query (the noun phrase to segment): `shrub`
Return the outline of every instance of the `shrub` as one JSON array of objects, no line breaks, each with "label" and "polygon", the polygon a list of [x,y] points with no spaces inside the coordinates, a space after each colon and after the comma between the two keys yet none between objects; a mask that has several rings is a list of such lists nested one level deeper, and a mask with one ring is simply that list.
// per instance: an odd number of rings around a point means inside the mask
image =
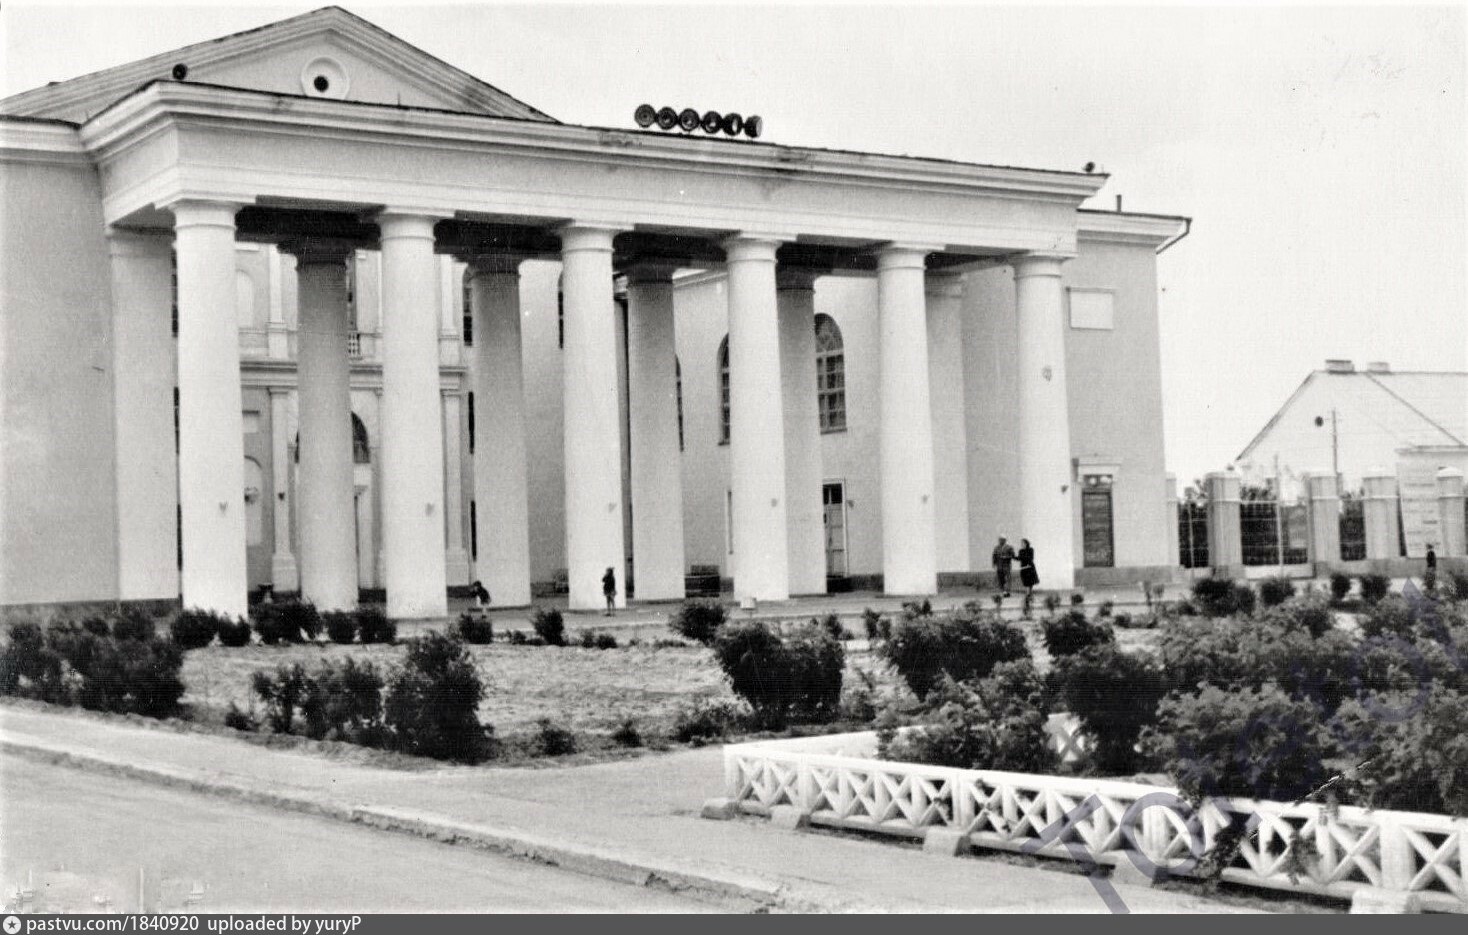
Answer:
[{"label": "shrub", "polygon": [[1366,637],[1395,636],[1410,640],[1416,628],[1416,617],[1410,604],[1402,597],[1395,595],[1387,595],[1372,601],[1366,611],[1358,620],[1362,632]]},{"label": "shrub", "polygon": [[971,682],[956,682],[945,676],[928,696],[923,723],[899,734],[887,716],[878,731],[879,758],[962,768],[977,768],[1049,773],[1055,768],[1054,755],[1046,741],[1046,712],[1038,702],[1041,692],[1040,679],[1028,660],[997,665],[991,677]]},{"label": "shrub", "polygon": [[[863,623],[866,636],[869,641],[876,641],[881,633],[881,624],[884,618],[876,611],[870,608],[865,608],[862,614]],[[890,634],[890,624],[887,630]]]},{"label": "shrub", "polygon": [[1446,573],[1448,581],[1447,590],[1452,598],[1459,601],[1468,601],[1468,573],[1460,572],[1449,569]]},{"label": "shrub", "polygon": [[250,609],[250,614],[254,629],[259,634],[261,642],[266,645],[277,645],[283,642],[300,642],[299,630],[292,634],[282,611],[283,604],[261,602]]},{"label": "shrub", "polygon": [[330,611],[323,614],[323,625],[328,639],[337,644],[350,644],[355,640],[357,631],[357,621],[352,613],[340,611]]},{"label": "shrub", "polygon": [[925,598],[921,601],[913,601],[903,602],[902,607],[903,615],[907,617],[925,617],[932,616],[933,610],[930,600]]},{"label": "shrub", "polygon": [[744,719],[743,714],[736,705],[726,701],[695,700],[691,705],[677,709],[672,732],[673,740],[700,746],[708,742],[725,738],[731,730],[741,725]]},{"label": "shrub", "polygon": [[1057,658],[1076,653],[1089,646],[1114,643],[1115,637],[1112,627],[1099,619],[1094,623],[1088,620],[1082,611],[1073,610],[1064,614],[1046,619],[1041,624],[1044,645],[1051,656]]},{"label": "shrub", "polygon": [[757,725],[770,728],[781,728],[791,721],[828,722],[838,715],[844,664],[844,650],[841,643],[816,627],[807,627],[783,640],[761,621],[725,624],[714,644],[715,654],[734,691],[749,703]]},{"label": "shrub", "polygon": [[398,635],[396,623],[388,618],[382,607],[375,605],[363,605],[353,612],[360,641],[365,644],[394,644]]},{"label": "shrub", "polygon": [[578,747],[572,732],[554,723],[547,718],[542,718],[537,721],[536,748],[541,756],[559,756],[575,753]]},{"label": "shrub", "polygon": [[69,703],[69,692],[63,676],[64,668],[62,656],[50,646],[40,626],[33,622],[13,623],[9,629],[9,640],[0,657],[0,688],[7,694],[20,696],[51,703]]},{"label": "shrub", "polygon": [[618,645],[617,641],[612,634],[603,632],[598,632],[595,638],[595,648],[599,650],[605,650],[616,649]]},{"label": "shrub", "polygon": [[1091,644],[1072,654],[1059,657],[1052,675],[1060,705],[1079,718],[1083,731],[1094,740],[1093,755],[1096,768],[1109,776],[1133,772],[1138,766],[1135,746],[1143,728],[1154,722],[1158,703],[1165,693],[1164,675],[1159,664],[1146,656],[1125,652],[1110,644]]},{"label": "shrub", "polygon": [[812,624],[821,627],[833,639],[840,641],[846,638],[847,634],[843,627],[837,614],[833,612],[828,614],[825,618],[819,621],[812,619]]},{"label": "shrub", "polygon": [[1060,604],[1060,600],[1058,595],[1054,593],[1049,593],[1044,596],[1043,604],[1048,614],[1054,614],[1059,608]]},{"label": "shrub", "polygon": [[[156,623],[152,616],[134,606],[123,608],[112,622],[110,635],[117,640],[127,640],[146,641],[156,638]],[[100,636],[108,635],[104,627],[95,631]],[[86,626],[94,621],[84,621],[82,625]]]},{"label": "shrub", "polygon": [[1260,581],[1258,595],[1260,602],[1267,608],[1279,605],[1295,595],[1295,588],[1293,584],[1286,576],[1271,576]]},{"label": "shrub", "polygon": [[996,664],[1028,658],[1029,654],[1022,631],[996,617],[968,607],[948,615],[924,617],[908,617],[899,622],[880,651],[918,697],[925,696],[944,674],[958,682],[987,676]]},{"label": "shrub", "polygon": [[387,734],[383,719],[383,694],[384,680],[370,662],[359,663],[349,657],[334,661],[323,661],[315,672],[307,679],[301,705],[306,735],[311,738],[339,740],[369,746],[386,746]]},{"label": "shrub", "polygon": [[492,621],[485,615],[466,612],[460,615],[457,620],[450,628],[451,635],[468,643],[479,645],[493,643],[494,633]]},{"label": "shrub", "polygon": [[1323,598],[1308,594],[1303,597],[1290,599],[1282,603],[1272,606],[1264,613],[1261,623],[1287,630],[1297,630],[1308,633],[1313,637],[1320,637],[1334,628],[1334,616],[1328,604]]},{"label": "shrub", "polygon": [[245,620],[237,619],[232,621],[227,621],[220,624],[218,634],[221,644],[227,647],[238,648],[251,643],[252,630],[249,624]]},{"label": "shrub", "polygon": [[1456,692],[1438,686],[1424,697],[1373,696],[1363,701],[1346,701],[1330,726],[1351,753],[1350,759],[1369,763],[1358,771],[1358,793],[1368,807],[1449,814],[1468,818],[1468,703],[1468,699]]},{"label": "shrub", "polygon": [[1362,600],[1368,604],[1373,604],[1385,597],[1390,589],[1390,580],[1386,575],[1376,574],[1363,574],[1358,579],[1360,592]]},{"label": "shrub", "polygon": [[95,636],[106,638],[112,635],[111,627],[107,618],[100,616],[90,615],[80,620],[80,626],[83,631]]},{"label": "shrub", "polygon": [[727,611],[724,605],[716,600],[687,600],[669,622],[669,627],[683,637],[710,646],[717,635],[719,628],[727,621]]},{"label": "shrub", "polygon": [[1341,572],[1333,572],[1330,576],[1330,590],[1334,601],[1338,603],[1344,601],[1348,596],[1352,588],[1352,580],[1350,576]]},{"label": "shrub", "polygon": [[306,641],[313,641],[320,635],[322,627],[321,615],[311,602],[299,600],[292,600],[278,604],[284,623],[285,638],[291,642]]},{"label": "shrub", "polygon": [[1228,690],[1209,685],[1195,695],[1170,695],[1159,704],[1156,725],[1142,731],[1143,753],[1173,776],[1183,794],[1195,802],[1212,795],[1236,796],[1288,802],[1317,787],[1330,775],[1324,762],[1334,754],[1335,744],[1320,722],[1318,708],[1306,701],[1293,699],[1272,684],[1256,689]]},{"label": "shrub", "polygon": [[258,730],[258,721],[250,714],[240,708],[232,701],[224,716],[224,725],[229,728],[240,731],[251,732]]},{"label": "shrub", "polygon": [[1083,594],[1079,592],[1072,592],[1069,597],[1069,602],[1072,607],[1079,607],[1083,605],[1085,599]]},{"label": "shrub", "polygon": [[1253,612],[1255,604],[1255,594],[1246,584],[1237,584],[1229,578],[1209,577],[1196,580],[1192,588],[1192,602],[1202,615],[1210,617],[1227,617],[1239,615],[1247,616]]},{"label": "shrub", "polygon": [[642,747],[644,742],[634,718],[629,717],[622,720],[611,736],[613,741],[622,747],[635,748]]},{"label": "shrub", "polygon": [[385,702],[385,720],[396,748],[410,754],[472,763],[484,759],[490,752],[490,732],[478,721],[477,710],[484,693],[483,685],[464,644],[443,634],[430,632],[410,642],[403,665],[392,677]]},{"label": "shrub", "polygon": [[1101,603],[1097,612],[1097,616],[1101,618],[1108,618],[1112,616],[1114,609],[1114,602],[1110,600],[1106,600]]},{"label": "shrub", "polygon": [[563,617],[559,610],[538,608],[532,617],[531,623],[536,634],[543,640],[546,645],[559,646],[566,646]]},{"label": "shrub", "polygon": [[220,614],[197,609],[185,609],[177,613],[170,623],[169,628],[172,641],[183,650],[203,648],[211,643],[223,623],[230,622],[228,618]]}]

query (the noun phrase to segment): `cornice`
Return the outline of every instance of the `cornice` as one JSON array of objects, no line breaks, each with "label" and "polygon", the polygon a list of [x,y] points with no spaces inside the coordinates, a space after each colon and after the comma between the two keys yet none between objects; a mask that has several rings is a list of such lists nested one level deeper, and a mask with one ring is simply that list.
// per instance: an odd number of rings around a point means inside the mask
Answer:
[{"label": "cornice", "polygon": [[1083,241],[1129,244],[1150,246],[1155,248],[1186,231],[1189,219],[1185,217],[1077,209],[1078,226],[1077,237]]},{"label": "cornice", "polygon": [[199,122],[321,138],[390,141],[427,147],[509,153],[634,166],[668,167],[725,174],[779,175],[809,180],[958,193],[996,195],[1077,205],[1091,196],[1107,181],[1102,175],[962,163],[898,156],[781,146],[760,142],[684,137],[651,132],[616,130],[429,109],[318,99],[189,83],[155,81],[84,123],[80,134],[88,150],[105,155],[156,121]]},{"label": "cornice", "polygon": [[82,143],[78,127],[61,121],[0,118],[0,161],[12,162],[53,163],[73,165],[92,165],[92,158]]}]

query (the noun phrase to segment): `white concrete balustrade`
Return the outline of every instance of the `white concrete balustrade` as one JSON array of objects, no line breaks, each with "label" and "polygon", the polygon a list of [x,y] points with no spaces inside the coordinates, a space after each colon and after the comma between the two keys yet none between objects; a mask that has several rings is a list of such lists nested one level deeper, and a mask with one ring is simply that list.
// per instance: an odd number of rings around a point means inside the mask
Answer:
[{"label": "white concrete balustrade", "polygon": [[[1428,909],[1451,912],[1468,911],[1468,819],[1431,814],[1222,798],[1208,799],[1195,813],[1181,802],[1176,789],[1120,781],[940,767],[872,759],[876,735],[864,733],[725,746],[725,795],[745,811],[763,815],[778,806],[794,807],[814,824],[919,839],[933,829],[959,832],[970,846],[1076,860],[1075,845],[1099,865],[1142,864],[1191,875],[1192,859],[1213,848],[1223,830],[1244,822],[1257,826],[1222,873],[1223,880],[1243,885],[1349,899],[1359,889],[1372,888],[1413,895]],[[1300,855],[1306,872],[1297,875],[1288,850],[1297,837],[1313,843],[1315,854]],[[1069,818],[1074,828],[1057,836],[1054,827]]]}]

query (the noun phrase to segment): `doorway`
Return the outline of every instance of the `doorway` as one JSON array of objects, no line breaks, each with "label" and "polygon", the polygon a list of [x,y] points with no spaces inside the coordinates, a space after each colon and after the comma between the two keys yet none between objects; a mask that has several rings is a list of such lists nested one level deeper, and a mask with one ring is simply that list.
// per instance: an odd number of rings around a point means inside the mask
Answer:
[{"label": "doorway", "polygon": [[845,577],[848,573],[847,549],[848,545],[846,507],[843,482],[836,481],[823,484],[823,517],[825,532],[826,565],[828,577]]}]

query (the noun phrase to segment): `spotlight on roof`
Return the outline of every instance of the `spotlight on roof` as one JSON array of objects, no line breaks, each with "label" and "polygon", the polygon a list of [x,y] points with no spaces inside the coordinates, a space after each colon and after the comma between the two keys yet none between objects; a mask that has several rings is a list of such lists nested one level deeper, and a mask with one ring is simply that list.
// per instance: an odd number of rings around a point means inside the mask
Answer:
[{"label": "spotlight on roof", "polygon": [[646,129],[655,125],[665,131],[677,128],[686,133],[692,133],[701,128],[708,134],[722,133],[731,137],[743,135],[751,139],[758,139],[763,134],[763,119],[756,115],[745,117],[737,113],[722,114],[712,110],[702,113],[691,107],[677,111],[667,106],[656,108],[650,104],[642,104],[634,111],[634,120],[640,128]]},{"label": "spotlight on roof", "polygon": [[1096,168],[1096,164],[1093,162],[1087,162],[1084,166],[1084,172],[1089,174],[1094,172]]},{"label": "spotlight on roof", "polygon": [[182,62],[174,65],[171,72],[173,79],[181,81],[186,78],[189,72],[188,66]]}]

